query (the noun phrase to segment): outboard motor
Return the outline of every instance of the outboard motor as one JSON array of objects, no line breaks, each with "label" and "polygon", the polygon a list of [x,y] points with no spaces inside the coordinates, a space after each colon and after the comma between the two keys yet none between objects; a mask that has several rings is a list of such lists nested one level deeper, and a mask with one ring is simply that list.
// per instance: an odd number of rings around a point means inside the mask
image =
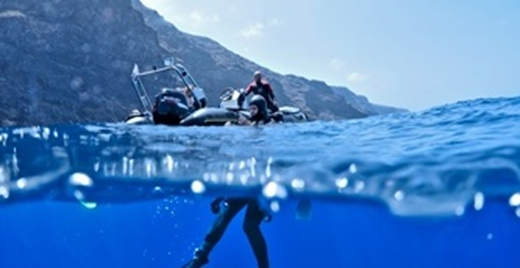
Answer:
[{"label": "outboard motor", "polygon": [[174,125],[178,125],[182,119],[188,115],[190,111],[189,110],[187,99],[183,92],[174,89],[168,88],[164,88],[161,93],[155,96],[152,112],[154,124]]},{"label": "outboard motor", "polygon": [[220,97],[220,108],[236,111],[243,109],[243,107],[242,106],[245,100],[245,96],[242,94],[241,90],[231,88],[227,88],[221,92]]}]

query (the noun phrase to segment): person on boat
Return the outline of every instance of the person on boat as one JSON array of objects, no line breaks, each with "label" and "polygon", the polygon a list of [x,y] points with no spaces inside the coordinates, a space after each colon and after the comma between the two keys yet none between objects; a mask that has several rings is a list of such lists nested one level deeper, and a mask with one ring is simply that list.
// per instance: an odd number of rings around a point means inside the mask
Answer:
[{"label": "person on boat", "polygon": [[152,113],[154,124],[174,125],[178,125],[182,119],[186,116],[191,112],[188,103],[186,96],[184,92],[176,89],[168,88],[163,88],[160,93],[155,96],[153,105],[152,109]]},{"label": "person on boat", "polygon": [[189,87],[185,87],[183,90],[184,93],[187,99],[188,106],[193,109],[197,106],[200,106],[197,104],[199,104],[194,97],[191,90],[190,91]]},{"label": "person on boat", "polygon": [[[263,210],[258,202],[256,198],[235,198],[217,197],[211,204],[211,211],[217,216],[208,233],[207,233],[201,246],[195,250],[194,258],[182,268],[196,268],[201,267],[209,262],[209,255],[218,242],[219,242],[232,219],[245,207],[247,206],[246,214],[244,220],[243,227],[254,253],[259,268],[269,268],[268,252],[266,242],[260,229],[260,224],[264,221],[271,221],[271,215],[267,212]],[[282,121],[280,117],[275,115],[269,115],[266,102],[262,96],[257,95],[252,98],[249,105],[251,116],[249,119],[243,118],[239,120],[238,124],[245,125],[250,125],[269,124]],[[221,202],[225,204],[223,209],[221,209]]]},{"label": "person on boat", "polygon": [[201,88],[195,88],[185,87],[183,90],[188,102],[188,106],[190,107],[190,110],[195,111],[202,108],[206,107],[207,103],[206,98],[204,92]]},{"label": "person on boat", "polygon": [[248,96],[251,92],[255,95],[261,95],[267,101],[267,105],[269,109],[273,112],[277,112],[279,109],[276,104],[274,92],[271,86],[268,81],[262,78],[262,74],[260,71],[256,71],[253,76],[253,80],[246,88],[243,93],[244,98]]}]

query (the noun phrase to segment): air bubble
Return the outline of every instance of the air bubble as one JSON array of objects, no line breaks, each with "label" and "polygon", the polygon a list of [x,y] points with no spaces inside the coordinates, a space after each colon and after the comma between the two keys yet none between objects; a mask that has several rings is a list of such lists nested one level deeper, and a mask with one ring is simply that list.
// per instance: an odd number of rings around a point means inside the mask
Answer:
[{"label": "air bubble", "polygon": [[232,184],[234,178],[234,174],[232,172],[228,172],[226,175],[226,181],[228,184]]},{"label": "air bubble", "polygon": [[20,179],[16,181],[16,186],[20,189],[24,189],[27,185],[28,184],[27,179],[23,178]]},{"label": "air bubble", "polygon": [[246,166],[246,162],[243,160],[239,162],[238,170],[239,169],[240,170],[245,168]]},{"label": "air bubble", "polygon": [[275,212],[279,212],[280,210],[280,206],[279,202],[275,201],[274,201],[270,203],[270,207],[271,211]]},{"label": "air bubble", "polygon": [[69,184],[73,186],[92,187],[93,185],[93,181],[89,176],[84,173],[80,173],[79,172],[72,174],[69,178]]},{"label": "air bubble", "polygon": [[348,179],[345,177],[340,178],[336,179],[336,186],[341,189],[347,187],[348,185]]},{"label": "air bubble", "polygon": [[404,193],[401,191],[397,191],[396,193],[395,191],[394,197],[396,200],[401,201],[404,199]]},{"label": "air bubble", "polygon": [[[92,179],[87,175],[84,173],[76,172],[70,176],[68,180],[70,189],[69,190],[71,194],[76,200],[80,201],[81,204],[85,206],[85,195],[81,190],[80,188],[83,188],[92,187],[94,183]],[[93,205],[88,205],[91,206]]]},{"label": "air bubble", "polygon": [[8,188],[4,186],[0,186],[0,197],[4,199],[8,199],[9,197],[9,190]]},{"label": "air bubble", "polygon": [[357,166],[355,164],[351,164],[349,167],[349,172],[353,174],[356,173],[357,173]]},{"label": "air bubble", "polygon": [[198,180],[196,180],[192,182],[191,187],[192,192],[196,194],[200,194],[204,192],[205,191],[205,187],[204,183]]},{"label": "air bubble", "polygon": [[484,197],[483,193],[479,192],[478,191],[475,195],[474,200],[474,209],[478,211],[482,209],[484,205]]},{"label": "air bubble", "polygon": [[301,179],[296,178],[291,181],[291,187],[298,190],[303,190],[303,189],[305,186],[305,181]]},{"label": "air bubble", "polygon": [[359,193],[360,192],[365,188],[365,183],[362,181],[356,181],[354,188],[355,192]]},{"label": "air bubble", "polygon": [[155,186],[153,190],[155,192],[162,192],[162,188],[159,186]]},{"label": "air bubble", "polygon": [[510,197],[509,202],[510,206],[515,207],[520,206],[520,193],[516,193],[514,194]]},{"label": "air bubble", "polygon": [[272,182],[267,183],[263,190],[263,195],[268,198],[278,198],[285,199],[287,196],[287,192],[285,188],[281,185],[275,182],[271,181]]},{"label": "air bubble", "polygon": [[75,190],[73,194],[73,195],[76,199],[81,201],[82,200],[86,197],[85,196],[80,190]]},{"label": "air bubble", "polygon": [[93,202],[85,202],[81,201],[80,203],[86,208],[89,209],[93,209],[97,207],[97,203]]}]

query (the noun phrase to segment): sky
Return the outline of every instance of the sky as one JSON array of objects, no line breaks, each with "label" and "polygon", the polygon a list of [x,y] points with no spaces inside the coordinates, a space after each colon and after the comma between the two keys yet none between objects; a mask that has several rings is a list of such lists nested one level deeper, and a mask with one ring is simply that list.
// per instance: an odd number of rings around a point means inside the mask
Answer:
[{"label": "sky", "polygon": [[147,6],[156,10],[181,31],[210,38],[235,53],[277,73],[298,75],[310,79],[321,80],[330,85],[347,87],[356,93],[368,97],[371,102],[405,108],[416,111],[459,101],[479,98],[520,96],[520,1],[516,0],[442,0],[428,1],[406,0],[337,0],[333,1],[315,0],[282,1],[268,0],[260,1],[140,0]]}]

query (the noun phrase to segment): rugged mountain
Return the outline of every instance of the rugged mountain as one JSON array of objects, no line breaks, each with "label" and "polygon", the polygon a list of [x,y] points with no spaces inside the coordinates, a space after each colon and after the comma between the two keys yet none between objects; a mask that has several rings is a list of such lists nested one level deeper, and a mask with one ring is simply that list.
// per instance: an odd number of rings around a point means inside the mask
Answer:
[{"label": "rugged mountain", "polygon": [[[264,72],[276,90],[279,103],[302,107],[312,118],[327,119],[354,118],[365,117],[366,113],[349,104],[324,82],[314,81],[292,75],[284,76],[270,71],[229,51],[210,39],[183,33],[167,22],[156,12],[146,8],[138,1],[126,0],[51,0],[47,1],[27,0],[0,1],[0,125],[16,124],[22,125],[119,121],[125,117],[131,109],[138,108],[139,104],[131,85],[130,76],[134,63],[138,63],[142,69],[151,69],[153,65],[160,65],[164,57],[172,55],[183,62],[206,91],[212,105],[216,105],[217,96],[226,86],[243,87],[251,79],[251,75],[257,68]],[[164,78],[155,78],[147,89],[153,94],[166,83]]]},{"label": "rugged mountain", "polygon": [[331,86],[332,90],[337,94],[343,97],[348,104],[360,111],[368,115],[373,115],[395,113],[406,112],[409,110],[405,109],[388,106],[376,104],[370,102],[367,97],[355,93],[346,87]]},{"label": "rugged mountain", "polygon": [[356,94],[348,88],[345,87],[331,86],[331,89],[337,94],[343,97],[348,104],[354,107],[358,110],[368,115],[374,115],[378,114],[378,113],[371,103],[368,100],[365,96],[358,95]]}]

